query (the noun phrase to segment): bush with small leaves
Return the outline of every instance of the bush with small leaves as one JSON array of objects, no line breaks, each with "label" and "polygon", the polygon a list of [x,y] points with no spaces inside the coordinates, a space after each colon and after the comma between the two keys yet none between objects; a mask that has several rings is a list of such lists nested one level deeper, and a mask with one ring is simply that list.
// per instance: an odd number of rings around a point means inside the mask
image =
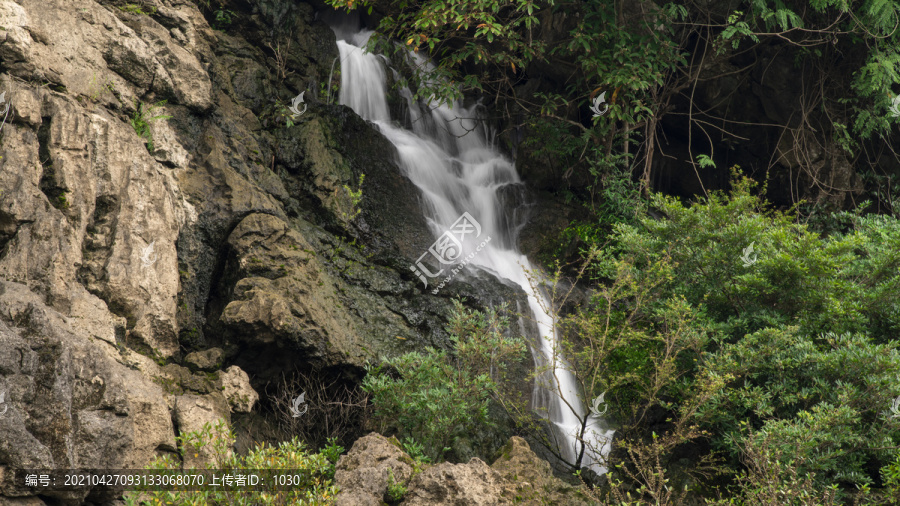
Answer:
[{"label": "bush with small leaves", "polygon": [[[559,315],[559,353],[580,384],[584,402],[602,394],[608,406],[603,418],[616,429],[617,437],[610,458],[608,488],[597,498],[617,503],[638,500],[664,504],[687,501],[686,490],[719,487],[737,501],[782,495],[791,504],[867,501],[891,493],[889,478],[900,439],[900,419],[890,413],[900,392],[900,349],[897,341],[900,313],[896,297],[900,283],[900,221],[890,217],[844,214],[848,229],[825,237],[797,222],[791,213],[772,211],[753,191],[756,183],[736,176],[731,194],[717,193],[690,205],[671,197],[653,195],[652,202],[663,218],[644,217],[637,223],[619,222],[605,245],[596,240],[579,276],[594,283],[594,289],[570,312]],[[565,293],[554,297],[554,307],[565,307]]]},{"label": "bush with small leaves", "polygon": [[481,432],[493,430],[497,427],[488,414],[489,405],[507,379],[505,375],[507,363],[524,358],[525,346],[521,339],[505,335],[506,323],[494,310],[483,313],[466,309],[457,301],[454,314],[448,329],[456,348],[454,353],[429,347],[424,353],[412,352],[387,360],[381,365],[367,367],[368,373],[363,382],[363,388],[372,395],[375,408],[375,422],[380,423],[382,430],[389,429],[418,442],[416,450],[435,462],[443,461],[454,440]]},{"label": "bush with small leaves", "polygon": [[[235,437],[224,423],[220,422],[214,425],[206,423],[201,430],[184,434],[178,437],[179,457],[191,452],[198,456],[211,450],[213,454],[213,462],[207,464],[207,468],[240,474],[242,470],[270,471],[291,470],[292,477],[302,477],[299,483],[290,488],[275,488],[274,480],[262,481],[268,485],[252,489],[223,491],[211,486],[197,490],[173,491],[154,490],[149,487],[142,487],[126,495],[126,505],[159,505],[164,504],[191,505],[244,505],[249,506],[282,504],[313,505],[332,504],[338,488],[332,482],[337,460],[344,449],[332,443],[318,453],[309,453],[303,444],[296,439],[273,446],[261,444],[244,456],[234,455],[230,448]],[[180,459],[172,454],[153,461],[146,469],[162,472],[179,470],[182,466]]]}]

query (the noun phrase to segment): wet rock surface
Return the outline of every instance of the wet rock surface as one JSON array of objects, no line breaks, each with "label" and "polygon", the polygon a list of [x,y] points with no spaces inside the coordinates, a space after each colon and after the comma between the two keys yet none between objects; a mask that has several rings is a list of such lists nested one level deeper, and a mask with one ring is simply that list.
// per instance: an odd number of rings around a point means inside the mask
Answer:
[{"label": "wet rock surface", "polygon": [[[446,347],[450,297],[463,296],[475,307],[518,300],[525,306],[523,292],[482,275],[462,275],[436,296],[425,290],[408,267],[432,242],[414,185],[396,169],[393,149],[377,130],[343,106],[326,103],[320,92],[337,55],[333,34],[308,4],[278,0],[262,0],[231,6],[238,14],[231,25],[213,27],[215,17],[192,1],[146,0],[138,11],[104,0],[0,0],[0,89],[11,109],[0,130],[0,382],[7,410],[0,423],[0,468],[75,467],[140,468],[156,457],[175,452],[175,436],[259,408],[263,386],[293,368],[340,370],[352,380],[360,378],[363,363],[429,345]],[[302,91],[308,109],[289,126],[285,108]],[[0,478],[0,497],[27,501],[30,493]],[[92,491],[84,490],[53,500],[79,505]],[[347,189],[357,190],[363,174],[362,199],[356,210]]]}]

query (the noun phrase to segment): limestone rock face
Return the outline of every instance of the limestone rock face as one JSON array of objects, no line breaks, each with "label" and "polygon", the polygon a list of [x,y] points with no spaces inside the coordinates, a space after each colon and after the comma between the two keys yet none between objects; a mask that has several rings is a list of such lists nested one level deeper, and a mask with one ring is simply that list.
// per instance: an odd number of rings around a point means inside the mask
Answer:
[{"label": "limestone rock face", "polygon": [[224,356],[223,350],[219,348],[211,348],[206,350],[194,352],[189,354],[184,357],[184,361],[189,368],[205,371],[215,371],[221,366]]},{"label": "limestone rock face", "polygon": [[[163,390],[142,374],[136,364],[127,362],[111,344],[84,331],[75,318],[67,317],[44,303],[39,296],[21,284],[0,280],[0,391],[4,391],[4,411],[0,419],[0,467],[29,468],[139,468],[161,452],[175,451],[174,432]],[[0,495],[14,497],[27,494],[17,484],[0,481]],[[94,333],[115,332],[112,321],[106,323],[94,322]],[[57,497],[77,502],[88,493]]]},{"label": "limestone rock face", "polygon": [[233,412],[245,413],[249,413],[259,399],[257,392],[251,387],[249,378],[247,374],[237,366],[232,365],[227,369],[220,372],[218,382],[221,387],[222,392],[229,404]]},{"label": "limestone rock face", "polygon": [[[0,394],[0,497],[27,500],[28,493],[3,480],[3,468],[78,467],[141,468],[156,456],[175,452],[175,436],[255,410],[262,386],[298,366],[339,371],[351,381],[358,379],[365,361],[448,342],[445,327],[453,296],[467,297],[476,306],[519,298],[527,307],[522,291],[472,276],[436,297],[422,289],[408,267],[434,241],[420,210],[416,187],[396,169],[393,147],[378,131],[344,106],[324,103],[318,95],[338,55],[333,34],[308,4],[283,0],[228,1],[229,8],[240,12],[231,26],[210,27],[204,1],[144,0],[135,9],[109,0],[0,0],[0,110],[10,109],[0,117]],[[299,93],[306,93],[309,110],[289,128],[279,112]],[[344,186],[355,188],[364,173],[363,200],[355,210]],[[79,505],[91,491],[86,490],[52,499]],[[199,466],[209,454],[186,464]]]},{"label": "limestone rock face", "polygon": [[208,438],[212,443],[204,446],[198,451],[188,450],[184,456],[183,467],[188,468],[203,468],[216,462],[216,441],[225,439],[216,432],[216,427],[227,427],[230,421],[230,412],[228,404],[224,396],[218,393],[214,393],[201,396],[190,394],[175,397],[174,414],[174,419],[182,433],[203,433],[210,431]]},{"label": "limestone rock face", "polygon": [[552,474],[550,463],[539,458],[530,448],[527,442],[521,437],[513,436],[501,451],[501,456],[490,466],[496,471],[508,482],[515,486],[515,495],[520,500],[515,504],[536,505],[549,504],[586,505],[592,504],[581,490],[562,481]]},{"label": "limestone rock face", "polygon": [[[8,229],[0,240],[5,253],[0,258],[0,277],[25,284],[44,295],[50,306],[70,316],[90,318],[96,304],[84,302],[99,297],[125,320],[127,337],[168,357],[177,350],[176,299],[178,288],[175,243],[184,215],[174,179],[155,162],[129,126],[103,111],[89,112],[72,99],[44,89],[29,90],[0,77],[0,87],[9,84],[13,108],[36,107],[33,112],[20,111],[24,117],[37,116],[42,118],[38,126],[14,122],[4,126],[0,186],[3,190],[0,214]],[[34,97],[20,103],[18,96]]]},{"label": "limestone rock face", "polygon": [[412,459],[400,449],[400,445],[396,438],[386,438],[375,432],[356,441],[350,451],[341,457],[336,466],[335,481],[341,491],[336,499],[336,504],[350,506],[380,506],[384,501],[390,479],[396,483],[406,483],[413,474]]},{"label": "limestone rock face", "polygon": [[464,504],[478,506],[513,504],[510,485],[494,470],[478,458],[474,458],[465,464],[457,464],[443,463],[429,468],[416,476],[410,484],[407,497],[402,504],[409,506],[442,505],[451,505]]},{"label": "limestone rock face", "polygon": [[338,505],[379,505],[392,498],[386,496],[390,483],[401,484],[408,490],[400,503],[405,506],[495,505],[518,504],[533,506],[548,504],[583,505],[592,504],[583,491],[565,483],[552,474],[549,463],[536,456],[523,438],[513,436],[502,451],[500,456],[491,467],[477,457],[464,464],[443,463],[417,469],[415,462],[403,451],[395,438],[386,438],[375,432],[356,441],[348,453],[339,460],[334,482],[341,488],[336,500]]},{"label": "limestone rock face", "polygon": [[328,275],[323,260],[316,254],[307,240],[284,221],[271,215],[257,213],[250,215],[240,222],[229,238],[229,244],[236,253],[234,271],[242,276],[233,289],[234,299],[223,309],[222,320],[234,335],[252,337],[253,341],[277,342],[282,346],[292,344],[307,349],[309,355],[331,364],[345,362],[361,365],[367,357],[361,353],[364,333],[348,312],[337,293],[338,284]]}]

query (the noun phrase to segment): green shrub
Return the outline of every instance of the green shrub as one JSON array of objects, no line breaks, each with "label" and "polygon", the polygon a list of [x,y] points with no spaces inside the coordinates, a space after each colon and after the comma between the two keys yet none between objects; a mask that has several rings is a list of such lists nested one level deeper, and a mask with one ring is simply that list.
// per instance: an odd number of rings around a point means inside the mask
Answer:
[{"label": "green shrub", "polygon": [[[332,482],[337,460],[344,449],[332,444],[317,453],[309,453],[303,444],[296,439],[273,446],[262,444],[244,456],[234,455],[229,449],[235,437],[224,423],[220,422],[215,425],[205,424],[200,431],[186,433],[177,438],[180,458],[193,453],[195,457],[212,452],[213,459],[206,468],[229,471],[289,469],[303,475],[306,481],[295,488],[278,490],[274,488],[249,490],[221,491],[213,489],[194,491],[161,491],[139,490],[126,496],[126,503],[130,505],[159,505],[163,504],[186,505],[243,505],[304,504],[315,505],[332,503],[338,489]],[[183,462],[177,457],[168,455],[153,461],[147,468],[154,470],[180,470]]]},{"label": "green shrub", "polygon": [[[843,214],[849,229],[825,237],[796,222],[791,213],[771,211],[753,192],[754,182],[736,178],[731,195],[716,193],[691,206],[671,197],[652,196],[652,202],[665,218],[617,224],[609,246],[595,251],[586,271],[598,285],[590,300],[561,321],[564,334],[563,348],[588,397],[606,391],[610,419],[621,435],[611,483],[628,478],[646,499],[665,502],[666,494],[656,475],[667,475],[666,463],[678,459],[678,445],[666,448],[658,442],[674,435],[709,451],[695,455],[686,473],[694,477],[683,484],[729,485],[732,498],[752,504],[781,494],[787,504],[807,504],[867,500],[894,492],[890,485],[900,436],[900,419],[891,417],[892,400],[900,394],[900,354],[896,340],[900,326],[900,309],[896,296],[900,279],[900,222],[892,217]],[[701,456],[722,459],[724,466],[704,470]],[[756,256],[746,254],[753,243]],[[807,498],[792,495],[802,489]]]},{"label": "green shrub", "polygon": [[493,311],[483,313],[464,309],[460,303],[456,302],[456,309],[449,327],[452,342],[456,345],[455,354],[429,347],[424,353],[412,352],[387,360],[381,365],[368,367],[362,387],[372,395],[375,408],[375,421],[398,431],[401,436],[411,437],[422,446],[415,449],[435,462],[443,461],[454,440],[486,430],[490,431],[495,425],[488,415],[488,407],[505,378],[507,362],[523,358],[525,349],[523,340],[502,335],[507,323]]},{"label": "green shrub", "polygon": [[393,469],[389,468],[388,484],[386,494],[388,500],[393,503],[398,503],[403,499],[407,492],[406,486],[401,482],[397,482],[393,474]]},{"label": "green shrub", "polygon": [[706,502],[708,506],[744,505],[749,506],[788,505],[795,506],[833,506],[841,503],[837,500],[835,487],[819,487],[815,481],[816,475],[805,475],[798,472],[797,464],[805,464],[804,460],[785,462],[774,456],[772,447],[763,434],[761,438],[754,435],[742,448],[743,462],[746,468],[736,478],[737,485],[735,494],[731,497]]},{"label": "green shrub", "polygon": [[[816,476],[816,483],[823,487],[832,483],[853,486],[873,485],[877,477],[870,474],[872,464],[887,464],[891,456],[890,450],[900,438],[900,425],[885,415],[900,387],[900,354],[894,345],[878,345],[863,335],[830,333],[814,336],[800,335],[795,327],[784,329],[767,329],[750,334],[735,343],[723,343],[720,349],[709,355],[703,366],[713,373],[733,378],[703,409],[706,418],[715,429],[716,440],[736,461],[741,455],[742,447],[750,442],[768,449],[768,454],[781,464],[791,463],[799,474]],[[747,422],[756,432],[751,436],[741,433],[742,422]]]},{"label": "green shrub", "polygon": [[431,462],[429,457],[425,453],[425,447],[413,439],[408,437],[401,442],[403,449],[414,461],[420,465],[428,464]]},{"label": "green shrub", "polygon": [[345,192],[345,196],[339,199],[338,208],[340,217],[345,221],[349,222],[356,218],[362,211],[359,206],[362,201],[363,195],[362,187],[365,179],[365,174],[360,174],[357,186],[357,190],[354,190],[349,186],[345,184],[343,188]]},{"label": "green shrub", "polygon": [[885,489],[885,496],[889,498],[895,503],[900,502],[900,451],[894,450],[894,459],[880,470]]},{"label": "green shrub", "polygon": [[[691,304],[700,306],[721,331],[734,338],[768,327],[797,325],[801,334],[827,332],[867,332],[879,343],[892,339],[900,325],[900,307],[890,295],[900,284],[900,252],[897,248],[900,237],[900,224],[894,218],[855,218],[855,226],[851,232],[824,237],[796,222],[790,214],[767,210],[764,202],[752,194],[756,184],[747,179],[735,179],[733,194],[713,193],[701,203],[687,207],[676,198],[654,195],[652,202],[667,218],[659,220],[644,218],[639,225],[619,224],[614,235],[615,246],[608,249],[608,257],[629,258],[641,270],[666,255],[675,266],[665,293],[682,295]],[[758,260],[747,268],[741,259],[743,250],[753,244]],[[597,268],[609,278],[615,273],[608,261],[605,269]]]}]

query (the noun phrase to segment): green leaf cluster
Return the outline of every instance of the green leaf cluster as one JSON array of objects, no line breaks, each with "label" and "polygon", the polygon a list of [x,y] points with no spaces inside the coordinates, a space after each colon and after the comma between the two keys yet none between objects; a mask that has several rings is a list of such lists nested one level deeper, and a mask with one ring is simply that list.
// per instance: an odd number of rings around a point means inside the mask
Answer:
[{"label": "green leaf cluster", "polygon": [[297,438],[280,443],[276,446],[261,444],[244,456],[236,455],[231,449],[235,439],[233,432],[222,420],[213,424],[207,423],[199,430],[181,434],[176,439],[178,446],[178,455],[167,455],[156,459],[145,468],[163,473],[182,469],[182,461],[186,456],[205,454],[211,459],[205,468],[228,473],[238,473],[242,470],[266,471],[283,469],[292,471],[292,476],[303,476],[303,481],[293,488],[278,489],[273,486],[242,490],[218,490],[214,487],[200,490],[178,491],[163,491],[140,487],[125,496],[125,503],[129,505],[157,505],[168,504],[204,506],[209,505],[244,505],[251,506],[286,504],[321,505],[333,503],[338,490],[333,481],[337,460],[345,450],[330,440],[328,445],[317,453],[311,453]]},{"label": "green leaf cluster", "polygon": [[[756,194],[754,181],[736,176],[731,194],[716,192],[692,206],[667,196],[653,195],[652,204],[664,218],[642,218],[638,224],[616,224],[611,244],[596,254],[592,272],[604,293],[618,286],[632,287],[606,306],[589,306],[569,321],[579,340],[594,343],[609,342],[610,336],[625,336],[603,370],[581,368],[584,381],[596,375],[594,395],[609,387],[618,417],[630,413],[628,406],[650,402],[674,413],[695,405],[690,418],[707,432],[712,451],[724,458],[729,468],[757,470],[741,477],[764,476],[768,464],[809,478],[807,485],[824,494],[831,489],[837,500],[876,489],[882,495],[880,469],[892,476],[900,438],[900,419],[891,416],[892,400],[900,395],[900,305],[896,296],[900,287],[900,221],[891,217],[841,213],[849,229],[825,237],[801,224],[788,212],[772,211]],[[657,359],[661,343],[685,341],[660,339],[655,346],[651,338],[675,331],[689,337],[686,325],[696,333],[693,343],[667,363]],[[666,373],[679,379],[651,397],[642,378]],[[767,462],[748,460],[748,447],[754,457]],[[710,378],[719,378],[709,391]],[[699,392],[712,392],[698,401]]]},{"label": "green leaf cluster", "polygon": [[135,110],[129,122],[138,136],[144,139],[147,150],[152,153],[155,149],[150,123],[171,118],[169,115],[158,114],[154,114],[156,110],[162,107],[167,103],[163,100],[151,105],[138,101],[135,104]]},{"label": "green leaf cluster", "polygon": [[456,350],[452,352],[429,347],[424,353],[412,352],[386,360],[380,365],[368,367],[362,388],[372,394],[376,420],[386,427],[406,438],[410,438],[422,445],[411,447],[416,452],[435,462],[442,462],[456,440],[492,430],[496,426],[489,415],[489,404],[506,378],[508,363],[523,358],[525,350],[523,340],[503,335],[507,323],[494,311],[482,312],[465,309],[457,300],[454,315],[448,328]]}]

